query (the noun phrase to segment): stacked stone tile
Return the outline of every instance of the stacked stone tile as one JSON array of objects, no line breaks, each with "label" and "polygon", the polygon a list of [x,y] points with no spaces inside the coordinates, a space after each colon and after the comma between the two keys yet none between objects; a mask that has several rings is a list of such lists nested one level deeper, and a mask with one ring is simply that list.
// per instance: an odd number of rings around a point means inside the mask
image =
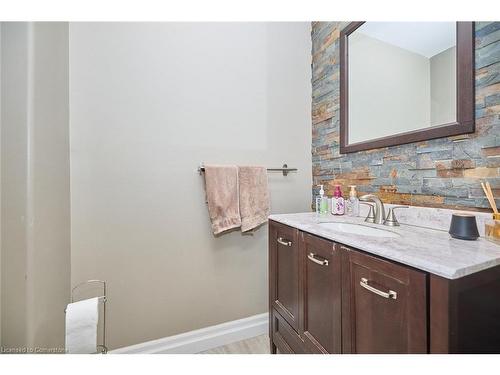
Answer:
[{"label": "stacked stone tile", "polygon": [[489,180],[500,207],[500,22],[476,22],[475,35],[476,50],[475,54],[476,74],[476,133],[341,155],[339,151],[339,92],[340,88],[339,73],[339,41],[340,31],[349,22],[313,22],[312,27],[312,134],[313,198],[317,192],[316,185],[324,183],[327,194],[332,195],[334,184],[342,184],[347,194],[347,185],[356,184],[362,193],[376,193],[387,203],[407,204],[425,206],[471,209],[484,209],[489,207],[479,184],[481,180]]}]

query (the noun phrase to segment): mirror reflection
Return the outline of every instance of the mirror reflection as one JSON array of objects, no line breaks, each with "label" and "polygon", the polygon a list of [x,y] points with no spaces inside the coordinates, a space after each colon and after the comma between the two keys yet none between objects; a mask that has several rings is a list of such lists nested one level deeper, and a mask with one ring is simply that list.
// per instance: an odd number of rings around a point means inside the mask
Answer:
[{"label": "mirror reflection", "polygon": [[349,144],[366,141],[424,128],[456,122],[456,22],[366,22],[348,36],[348,70],[349,90],[348,94]]}]

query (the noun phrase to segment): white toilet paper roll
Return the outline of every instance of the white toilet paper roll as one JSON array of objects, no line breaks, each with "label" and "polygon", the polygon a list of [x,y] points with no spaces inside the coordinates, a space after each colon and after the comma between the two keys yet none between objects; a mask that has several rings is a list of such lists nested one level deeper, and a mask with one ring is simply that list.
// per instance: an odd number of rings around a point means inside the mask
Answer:
[{"label": "white toilet paper roll", "polygon": [[97,340],[98,308],[99,298],[96,297],[68,304],[66,312],[66,349],[67,353],[77,353],[81,354],[88,353],[95,353],[96,351]]}]

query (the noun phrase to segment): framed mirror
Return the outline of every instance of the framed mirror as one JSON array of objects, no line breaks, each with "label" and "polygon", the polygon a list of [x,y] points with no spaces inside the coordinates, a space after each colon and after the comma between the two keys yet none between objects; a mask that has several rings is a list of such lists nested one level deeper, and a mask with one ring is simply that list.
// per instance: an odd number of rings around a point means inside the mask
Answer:
[{"label": "framed mirror", "polygon": [[340,38],[340,153],[347,153],[474,132],[474,22],[352,22],[341,31]]}]

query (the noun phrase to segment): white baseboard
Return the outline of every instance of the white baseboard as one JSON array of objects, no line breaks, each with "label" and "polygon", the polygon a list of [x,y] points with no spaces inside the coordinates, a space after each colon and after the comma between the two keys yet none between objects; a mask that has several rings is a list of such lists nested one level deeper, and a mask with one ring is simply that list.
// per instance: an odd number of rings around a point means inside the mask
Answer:
[{"label": "white baseboard", "polygon": [[113,354],[194,354],[228,344],[264,334],[268,332],[268,322],[269,316],[267,312],[249,317],[212,326],[176,335],[113,350],[108,353]]}]

